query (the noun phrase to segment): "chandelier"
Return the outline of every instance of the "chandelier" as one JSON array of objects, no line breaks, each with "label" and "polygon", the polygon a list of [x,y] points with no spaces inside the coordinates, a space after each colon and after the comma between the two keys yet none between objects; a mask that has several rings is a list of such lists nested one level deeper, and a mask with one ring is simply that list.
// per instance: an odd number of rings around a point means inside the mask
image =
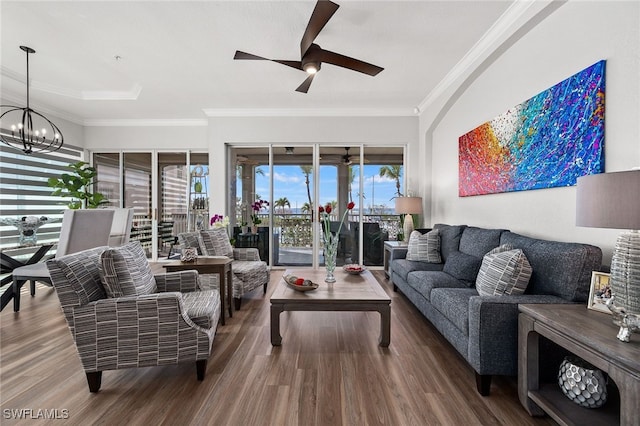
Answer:
[{"label": "chandelier", "polygon": [[12,105],[1,105],[2,113],[0,116],[0,140],[4,143],[16,149],[22,150],[27,155],[37,152],[57,151],[63,144],[63,136],[59,128],[50,120],[43,115],[30,108],[29,89],[30,82],[29,73],[29,54],[35,53],[35,50],[26,46],[20,46],[20,49],[26,52],[27,74],[27,79],[26,84],[27,88],[26,105],[24,108]]}]

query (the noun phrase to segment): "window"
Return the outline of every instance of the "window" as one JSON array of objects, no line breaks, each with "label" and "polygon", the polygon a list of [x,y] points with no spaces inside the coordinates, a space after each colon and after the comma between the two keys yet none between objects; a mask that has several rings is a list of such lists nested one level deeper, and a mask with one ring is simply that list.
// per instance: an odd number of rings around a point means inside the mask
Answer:
[{"label": "window", "polygon": [[[47,180],[51,177],[57,177],[68,171],[68,164],[82,160],[83,154],[82,149],[64,144],[63,148],[53,153],[28,155],[4,145],[0,146],[0,200],[1,209],[0,217],[13,219],[29,216],[56,218],[61,218],[66,207],[64,198],[51,196],[52,189],[47,185]],[[4,249],[18,244],[19,232],[16,227],[9,225],[1,225],[0,230],[0,248]],[[43,225],[37,232],[38,242],[54,242],[59,238],[60,222]],[[25,254],[29,253],[29,249],[25,249]]]}]

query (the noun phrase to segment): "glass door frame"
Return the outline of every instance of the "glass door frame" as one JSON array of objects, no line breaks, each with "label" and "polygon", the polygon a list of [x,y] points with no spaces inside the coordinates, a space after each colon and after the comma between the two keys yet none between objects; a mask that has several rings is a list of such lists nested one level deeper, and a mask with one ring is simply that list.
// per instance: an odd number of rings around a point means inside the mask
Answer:
[{"label": "glass door frame", "polygon": [[[94,167],[94,154],[118,154],[119,170],[119,182],[120,196],[116,207],[122,208],[124,204],[124,157],[126,153],[148,153],[151,157],[151,215],[152,241],[151,256],[148,261],[154,262],[158,262],[158,222],[159,191],[158,155],[164,153],[170,153],[185,154],[186,158],[186,173],[190,173],[191,161],[191,153],[204,153],[208,151],[204,150],[157,149],[147,150],[130,150],[126,149],[114,150],[107,150],[98,149],[94,150],[89,150],[89,162]],[[189,187],[185,187],[185,197],[189,199]]]},{"label": "glass door frame", "polygon": [[[232,150],[247,148],[259,148],[268,149],[268,155],[269,185],[269,191],[268,198],[271,202],[268,215],[269,236],[274,232],[274,208],[273,204],[274,198],[274,148],[312,148],[313,184],[313,197],[314,211],[311,218],[317,218],[318,204],[320,197],[320,153],[323,148],[342,148],[346,146],[359,149],[358,159],[359,169],[359,185],[357,205],[361,206],[363,202],[364,152],[365,144],[359,143],[346,144],[302,143],[270,143],[266,144],[227,144],[228,170],[233,171],[233,176],[230,171],[227,177],[235,179],[235,165],[233,159]],[[317,220],[313,220],[312,231],[312,258],[311,267],[316,270],[321,267],[319,259],[320,250],[321,226]],[[227,202],[229,206],[235,205],[236,192],[229,191]],[[358,246],[359,252],[359,259],[362,259],[363,252],[362,239],[362,228],[361,226],[358,236],[360,242]],[[268,263],[273,266],[274,250],[273,244],[269,244]],[[362,224],[363,216],[363,209],[359,207],[358,221]],[[232,210],[230,206],[227,213],[231,215]]]}]

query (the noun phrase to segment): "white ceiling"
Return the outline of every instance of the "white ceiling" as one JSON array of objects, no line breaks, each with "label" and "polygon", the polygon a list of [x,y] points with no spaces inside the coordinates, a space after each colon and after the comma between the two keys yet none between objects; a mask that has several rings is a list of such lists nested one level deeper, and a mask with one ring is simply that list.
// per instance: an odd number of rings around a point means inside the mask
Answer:
[{"label": "white ceiling", "polygon": [[514,1],[366,1],[335,0],[341,6],[315,41],[324,48],[384,67],[384,71],[374,77],[326,64],[314,80],[308,94],[297,93],[294,89],[306,78],[303,72],[276,63],[264,61],[233,61],[235,49],[274,59],[300,60],[299,43],[315,4],[314,0],[300,1],[99,1],[0,1],[1,31],[1,86],[3,99],[22,105],[25,100],[26,64],[21,45],[32,47],[38,53],[30,56],[31,100],[33,106],[80,123],[102,120],[135,119],[206,119],[205,110],[272,109],[376,109],[413,111],[465,56]]}]

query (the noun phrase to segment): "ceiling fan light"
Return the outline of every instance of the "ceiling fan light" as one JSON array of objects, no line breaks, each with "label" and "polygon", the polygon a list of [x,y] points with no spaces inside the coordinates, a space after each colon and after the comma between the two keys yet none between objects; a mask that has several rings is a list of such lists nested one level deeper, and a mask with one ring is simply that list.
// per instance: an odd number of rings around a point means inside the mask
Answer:
[{"label": "ceiling fan light", "polygon": [[320,67],[320,63],[311,61],[304,64],[303,67],[304,71],[308,73],[309,74],[315,74],[319,71]]}]

